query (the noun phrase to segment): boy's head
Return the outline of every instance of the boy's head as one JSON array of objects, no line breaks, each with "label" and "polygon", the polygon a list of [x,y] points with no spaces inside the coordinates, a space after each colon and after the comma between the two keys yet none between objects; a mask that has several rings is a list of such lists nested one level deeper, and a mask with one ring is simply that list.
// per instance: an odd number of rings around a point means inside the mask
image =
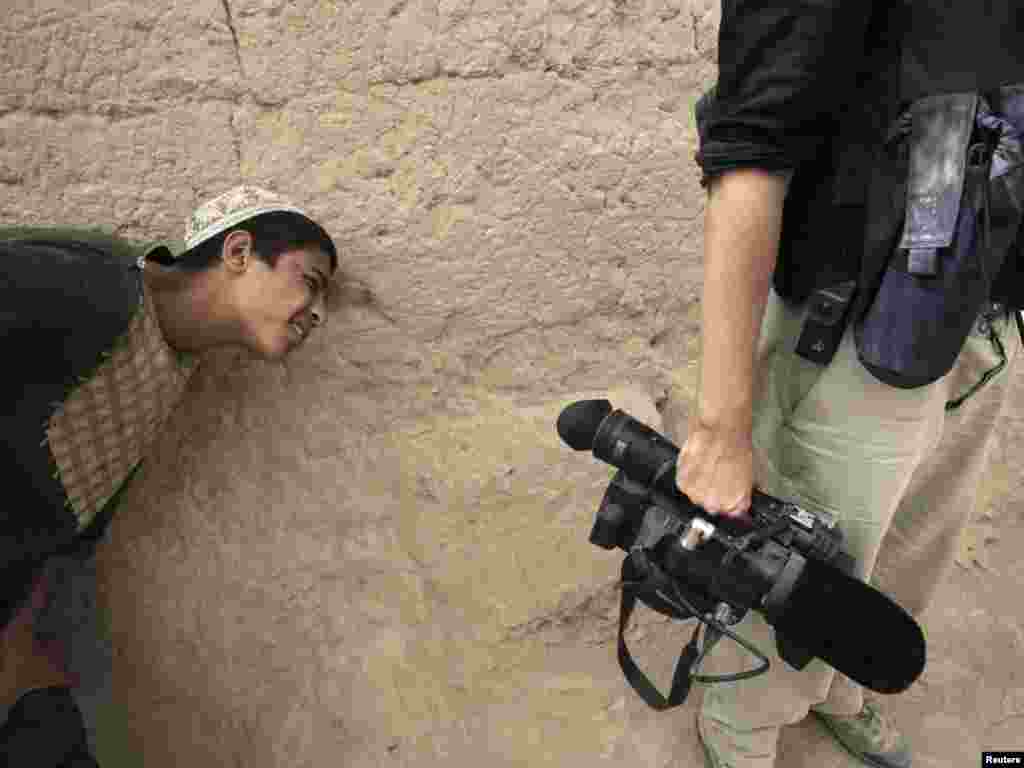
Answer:
[{"label": "boy's head", "polygon": [[326,322],[326,296],[329,280],[337,268],[337,253],[334,243],[324,229],[298,208],[271,192],[250,186],[240,186],[201,205],[190,217],[187,227],[184,252],[174,259],[174,268],[183,272],[197,274],[216,269],[224,272],[218,292],[229,302],[241,335],[238,341],[266,359],[278,360],[302,343],[313,328]]}]

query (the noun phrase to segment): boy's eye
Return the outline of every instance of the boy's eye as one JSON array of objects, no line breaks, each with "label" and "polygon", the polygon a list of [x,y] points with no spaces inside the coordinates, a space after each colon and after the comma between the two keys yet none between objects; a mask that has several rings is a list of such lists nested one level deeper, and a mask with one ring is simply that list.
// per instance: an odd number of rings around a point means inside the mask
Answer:
[{"label": "boy's eye", "polygon": [[310,277],[306,276],[305,280],[312,290],[315,292],[317,291],[319,287],[317,281]]}]

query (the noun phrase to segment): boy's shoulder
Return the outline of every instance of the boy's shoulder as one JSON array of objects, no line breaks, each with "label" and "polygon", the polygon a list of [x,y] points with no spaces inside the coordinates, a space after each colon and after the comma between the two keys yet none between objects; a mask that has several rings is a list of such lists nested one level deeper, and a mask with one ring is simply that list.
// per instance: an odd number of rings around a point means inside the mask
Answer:
[{"label": "boy's shoulder", "polygon": [[152,254],[161,254],[161,258],[168,256],[180,249],[180,245],[169,241],[139,241],[123,237],[109,230],[99,227],[59,226],[10,226],[0,225],[0,241],[13,241],[37,243],[47,243],[60,246],[72,243],[91,246],[101,252],[112,255],[116,260],[132,262],[143,256],[148,257]]}]

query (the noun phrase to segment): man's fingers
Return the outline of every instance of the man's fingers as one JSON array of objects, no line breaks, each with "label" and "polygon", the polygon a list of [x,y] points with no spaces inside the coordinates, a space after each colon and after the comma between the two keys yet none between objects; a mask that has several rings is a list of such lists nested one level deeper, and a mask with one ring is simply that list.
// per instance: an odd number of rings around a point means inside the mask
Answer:
[{"label": "man's fingers", "polygon": [[721,502],[717,499],[708,499],[701,493],[695,492],[686,494],[690,501],[702,509],[710,516],[724,515],[728,517],[742,517],[748,512],[751,505],[751,498],[749,494],[730,504]]},{"label": "man's fingers", "polygon": [[745,498],[744,500],[734,505],[724,512],[725,515],[732,518],[742,518],[748,515],[751,504],[750,498]]}]

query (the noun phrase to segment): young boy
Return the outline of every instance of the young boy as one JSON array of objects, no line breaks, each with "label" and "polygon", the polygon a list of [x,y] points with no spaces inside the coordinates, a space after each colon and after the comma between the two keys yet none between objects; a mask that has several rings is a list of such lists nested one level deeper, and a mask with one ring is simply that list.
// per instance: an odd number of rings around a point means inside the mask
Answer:
[{"label": "young boy", "polygon": [[[94,745],[93,709],[109,682],[109,645],[96,621],[93,558],[123,491],[183,394],[197,366],[196,354],[221,346],[244,346],[263,359],[280,360],[302,345],[312,330],[326,322],[325,294],[338,262],[336,248],[326,231],[298,208],[265,189],[242,186],[202,204],[188,220],[184,251],[176,253],[166,243],[145,247],[97,231],[0,227],[0,334],[5,359],[11,367],[0,385],[4,440],[0,459],[11,482],[0,532],[0,764],[15,766],[95,766],[84,740],[87,731]],[[73,687],[87,727],[69,693]]]}]

